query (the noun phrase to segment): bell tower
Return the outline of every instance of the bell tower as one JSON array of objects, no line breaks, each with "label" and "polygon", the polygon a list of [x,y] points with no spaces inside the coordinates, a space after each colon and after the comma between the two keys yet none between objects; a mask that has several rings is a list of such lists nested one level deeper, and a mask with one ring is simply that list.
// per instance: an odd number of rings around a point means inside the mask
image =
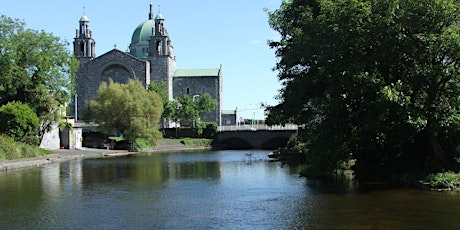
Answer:
[{"label": "bell tower", "polygon": [[172,79],[176,69],[176,61],[173,47],[171,44],[171,40],[167,30],[165,26],[165,20],[163,16],[159,11],[157,15],[154,20],[154,27],[149,42],[149,49],[148,60],[151,64],[151,82],[166,82],[168,86],[168,94],[170,99],[174,98],[173,97]]},{"label": "bell tower", "polygon": [[150,38],[150,46],[149,50],[150,50],[149,56],[170,56],[171,48],[171,42],[168,34],[164,24],[164,18],[161,13],[158,13],[157,17],[156,15],[154,22],[155,20],[154,32]]},{"label": "bell tower", "polygon": [[86,59],[89,60],[95,58],[95,41],[92,37],[92,31],[90,28],[90,22],[87,16],[85,11],[79,22],[79,28],[76,29],[76,36],[73,43],[74,45],[74,55],[81,61]]}]

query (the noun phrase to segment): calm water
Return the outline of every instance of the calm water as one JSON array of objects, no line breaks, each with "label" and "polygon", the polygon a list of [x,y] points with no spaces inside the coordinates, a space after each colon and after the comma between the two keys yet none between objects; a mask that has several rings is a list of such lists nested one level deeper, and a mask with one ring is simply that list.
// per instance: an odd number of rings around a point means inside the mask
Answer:
[{"label": "calm water", "polygon": [[359,188],[351,182],[320,182],[297,177],[297,169],[268,162],[265,151],[219,151],[198,153],[159,153],[142,154],[132,157],[80,160],[13,172],[0,173],[0,229],[338,229],[460,229],[460,193],[443,193],[412,190],[383,190]]}]

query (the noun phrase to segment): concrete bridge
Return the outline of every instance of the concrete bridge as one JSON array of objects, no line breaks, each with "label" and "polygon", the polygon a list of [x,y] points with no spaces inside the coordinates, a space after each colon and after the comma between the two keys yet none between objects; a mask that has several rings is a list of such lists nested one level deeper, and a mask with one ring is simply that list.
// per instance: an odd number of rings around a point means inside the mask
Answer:
[{"label": "concrete bridge", "polygon": [[297,126],[264,126],[248,125],[250,126],[231,127],[227,126],[219,127],[219,131],[214,138],[213,145],[214,149],[274,149],[285,146],[290,137],[297,132]]}]

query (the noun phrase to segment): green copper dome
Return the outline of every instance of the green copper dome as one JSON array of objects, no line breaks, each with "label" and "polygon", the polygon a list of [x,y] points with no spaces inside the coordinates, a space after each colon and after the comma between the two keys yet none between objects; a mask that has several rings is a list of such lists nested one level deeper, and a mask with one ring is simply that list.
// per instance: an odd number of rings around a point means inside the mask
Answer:
[{"label": "green copper dome", "polygon": [[150,38],[150,37],[153,33],[155,25],[154,20],[147,20],[139,25],[135,30],[132,36],[131,44],[135,44],[141,42],[148,42]]}]

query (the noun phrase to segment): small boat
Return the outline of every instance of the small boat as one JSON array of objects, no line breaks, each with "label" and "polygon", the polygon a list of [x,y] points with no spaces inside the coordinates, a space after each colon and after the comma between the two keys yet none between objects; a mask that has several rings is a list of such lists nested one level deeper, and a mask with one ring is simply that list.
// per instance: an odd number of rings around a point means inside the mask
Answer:
[{"label": "small boat", "polygon": [[280,153],[278,152],[270,152],[269,154],[268,152],[268,157],[271,158],[279,158],[280,157]]}]

